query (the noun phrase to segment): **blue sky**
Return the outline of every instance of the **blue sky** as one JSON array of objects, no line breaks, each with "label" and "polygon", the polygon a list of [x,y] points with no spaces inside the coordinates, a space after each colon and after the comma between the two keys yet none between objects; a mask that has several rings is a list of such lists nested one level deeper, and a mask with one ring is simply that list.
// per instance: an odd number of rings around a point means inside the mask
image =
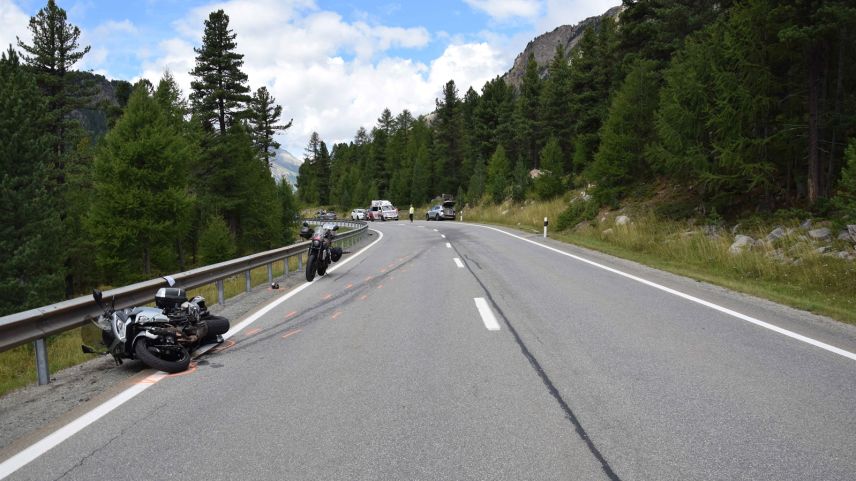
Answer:
[{"label": "blue sky", "polygon": [[[372,127],[385,106],[396,113],[405,108],[416,114],[429,113],[445,81],[454,79],[462,93],[471,85],[478,91],[485,81],[509,70],[515,57],[533,37],[564,24],[572,24],[619,4],[621,0],[496,0],[368,1],[347,0],[124,0],[57,0],[68,13],[71,22],[83,29],[82,42],[93,48],[78,67],[114,78],[133,80],[143,77],[155,81],[168,69],[187,91],[194,59],[193,47],[200,45],[203,22],[209,12],[222,7],[229,15],[253,90],[265,84],[284,108],[286,120],[294,116],[294,126],[279,140],[298,157],[311,132],[317,131],[326,142],[349,141],[359,126]],[[27,19],[46,4],[46,0],[0,0],[0,44],[7,46],[17,35],[27,38]]]}]

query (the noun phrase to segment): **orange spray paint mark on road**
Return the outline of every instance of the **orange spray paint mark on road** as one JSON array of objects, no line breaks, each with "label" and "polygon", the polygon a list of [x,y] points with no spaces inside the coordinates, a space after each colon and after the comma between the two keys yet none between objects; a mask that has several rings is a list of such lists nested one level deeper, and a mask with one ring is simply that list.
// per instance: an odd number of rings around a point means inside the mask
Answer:
[{"label": "orange spray paint mark on road", "polygon": [[346,285],[346,289],[349,289],[353,287],[353,284],[350,283]]},{"label": "orange spray paint mark on road", "polygon": [[280,336],[284,339],[299,333],[303,331],[300,329],[296,329],[286,332],[284,335]]},{"label": "orange spray paint mark on road", "polygon": [[227,350],[232,347],[236,345],[236,342],[232,340],[227,340],[219,346],[218,347],[211,350],[211,353],[219,353]]},{"label": "orange spray paint mark on road", "polygon": [[381,274],[382,273],[384,273],[387,271],[385,270],[387,269],[384,268],[380,269]]},{"label": "orange spray paint mark on road", "polygon": [[332,294],[331,293],[327,293],[323,298],[325,300],[330,300],[328,299],[332,298]]},{"label": "orange spray paint mark on road", "polygon": [[261,332],[261,329],[259,328],[254,328],[247,331],[246,330],[245,336],[251,336],[260,332]]},{"label": "orange spray paint mark on road", "polygon": [[365,300],[367,297],[367,295],[364,295],[360,297],[359,300]]},{"label": "orange spray paint mark on road", "polygon": [[365,278],[365,282],[367,282],[371,280],[372,278],[373,280],[373,276],[368,276]]},{"label": "orange spray paint mark on road", "polygon": [[170,374],[166,376],[171,378],[185,375],[190,374],[196,371],[198,366],[196,362],[191,362],[189,368],[186,370],[178,373]]},{"label": "orange spray paint mark on road", "polygon": [[340,316],[342,312],[340,311],[336,311],[331,317],[331,319],[335,319]]},{"label": "orange spray paint mark on road", "polygon": [[382,289],[384,287],[383,284],[381,284],[377,286],[378,289]]},{"label": "orange spray paint mark on road", "polygon": [[285,317],[285,319],[288,319],[296,315],[298,313],[295,311],[290,311]]}]

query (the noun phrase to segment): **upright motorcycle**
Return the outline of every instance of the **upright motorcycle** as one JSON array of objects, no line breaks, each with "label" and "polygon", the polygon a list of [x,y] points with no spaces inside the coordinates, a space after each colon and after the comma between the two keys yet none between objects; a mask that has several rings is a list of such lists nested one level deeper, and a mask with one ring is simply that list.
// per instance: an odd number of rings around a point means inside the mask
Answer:
[{"label": "upright motorcycle", "polygon": [[329,223],[325,223],[316,231],[309,227],[308,223],[304,222],[303,227],[300,232],[300,236],[311,241],[308,252],[308,258],[305,273],[307,282],[311,282],[314,278],[316,273],[321,276],[325,275],[328,267],[331,262],[337,262],[341,257],[343,253],[341,248],[331,246],[339,226]]}]

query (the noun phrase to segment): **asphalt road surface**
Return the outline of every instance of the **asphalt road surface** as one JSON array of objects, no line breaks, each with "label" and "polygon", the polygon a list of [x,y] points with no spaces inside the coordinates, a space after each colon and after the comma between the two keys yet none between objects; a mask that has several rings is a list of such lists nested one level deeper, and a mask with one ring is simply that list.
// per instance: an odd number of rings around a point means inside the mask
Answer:
[{"label": "asphalt road surface", "polygon": [[171,377],[147,371],[128,390],[50,440],[1,464],[0,475],[15,480],[148,480],[153,479],[268,480],[856,480],[856,336],[852,327],[624,261],[516,232],[457,222],[373,222],[375,244],[324,276],[279,298],[279,303],[249,317],[220,349],[200,357],[192,371]]}]

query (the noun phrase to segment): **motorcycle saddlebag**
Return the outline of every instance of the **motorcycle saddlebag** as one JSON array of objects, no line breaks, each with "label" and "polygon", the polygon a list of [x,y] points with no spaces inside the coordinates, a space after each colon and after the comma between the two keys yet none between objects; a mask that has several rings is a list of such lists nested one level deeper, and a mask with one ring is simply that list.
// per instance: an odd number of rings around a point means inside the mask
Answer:
[{"label": "motorcycle saddlebag", "polygon": [[336,262],[342,257],[343,251],[341,247],[333,247],[331,250],[331,257],[333,262]]},{"label": "motorcycle saddlebag", "polygon": [[302,226],[300,230],[299,236],[304,239],[308,239],[312,237],[314,230],[311,228],[306,226]]},{"label": "motorcycle saddlebag", "polygon": [[179,288],[161,288],[156,292],[155,299],[157,307],[161,309],[178,309],[187,299],[186,290]]}]

